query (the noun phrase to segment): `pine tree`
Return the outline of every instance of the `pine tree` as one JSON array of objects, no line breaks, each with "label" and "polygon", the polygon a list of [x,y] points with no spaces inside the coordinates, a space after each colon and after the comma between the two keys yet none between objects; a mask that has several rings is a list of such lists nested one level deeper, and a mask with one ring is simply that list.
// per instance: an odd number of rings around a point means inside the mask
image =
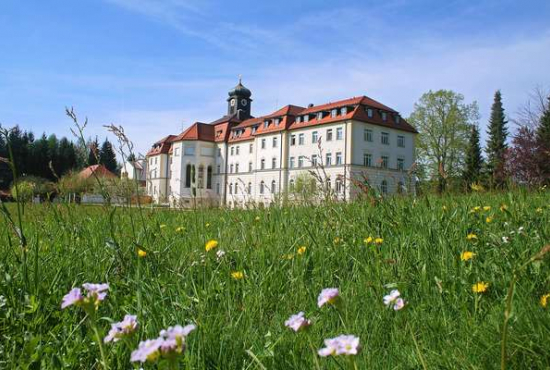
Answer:
[{"label": "pine tree", "polygon": [[468,146],[466,150],[465,167],[463,174],[463,179],[465,183],[468,187],[472,184],[480,181],[482,176],[483,159],[481,152],[479,130],[476,124],[471,126],[471,131]]},{"label": "pine tree", "polygon": [[[55,173],[55,175],[59,176],[60,168],[61,167],[59,155],[59,142],[55,134],[51,134],[48,138],[48,168],[50,161]],[[50,168],[48,178],[55,181],[55,177]]]},{"label": "pine tree", "polygon": [[76,167],[76,162],[77,162],[75,149],[74,144],[67,139],[68,138],[63,137],[59,142],[59,169],[58,176],[61,176],[65,174]]},{"label": "pine tree", "polygon": [[494,101],[491,110],[491,114],[487,134],[489,136],[486,149],[488,159],[487,162],[487,171],[491,178],[492,186],[500,187],[504,184],[506,177],[504,168],[505,162],[505,157],[507,146],[506,141],[508,134],[507,124],[508,122],[505,117],[501,94],[500,90],[497,90],[494,97]]},{"label": "pine tree", "polygon": [[112,145],[106,138],[102,146],[100,152],[100,163],[106,167],[110,172],[116,173],[118,165],[116,159],[116,155],[112,147]]},{"label": "pine tree", "polygon": [[537,141],[537,155],[539,164],[540,172],[542,176],[542,181],[546,184],[550,184],[550,95],[548,98],[548,104],[546,109],[543,113],[541,117],[539,125],[537,129],[536,135]]},{"label": "pine tree", "polygon": [[99,154],[100,156],[99,147],[99,143],[97,137],[94,141],[90,142],[88,146],[88,156],[87,165],[90,166],[98,164]]}]

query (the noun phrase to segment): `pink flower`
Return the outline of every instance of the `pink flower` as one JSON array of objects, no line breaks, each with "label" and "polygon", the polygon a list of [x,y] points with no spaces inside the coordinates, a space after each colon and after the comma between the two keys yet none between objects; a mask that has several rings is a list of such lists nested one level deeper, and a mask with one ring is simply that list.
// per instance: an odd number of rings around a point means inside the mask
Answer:
[{"label": "pink flower", "polygon": [[318,307],[321,307],[327,303],[334,304],[339,297],[339,292],[338,288],[326,288],[321,291],[321,292],[318,298]]},{"label": "pink flower", "polygon": [[134,315],[125,315],[124,319],[120,322],[112,324],[110,330],[108,334],[104,339],[105,343],[113,341],[114,342],[118,341],[125,336],[133,334],[137,328],[138,324],[137,321],[137,317]]},{"label": "pink flower", "polygon": [[389,295],[384,296],[383,300],[385,305],[389,307],[393,305],[393,309],[396,311],[401,309],[404,307],[405,303],[403,299],[398,297],[400,297],[400,292],[397,290],[392,290]]},{"label": "pink flower", "polygon": [[132,352],[130,360],[132,362],[139,362],[143,363],[147,361],[154,362],[160,355],[160,348],[163,343],[163,339],[158,338],[156,339],[148,340],[140,342],[137,349]]},{"label": "pink flower", "polygon": [[299,312],[298,314],[294,315],[292,315],[289,319],[285,321],[285,325],[296,332],[306,328],[311,325],[311,321],[305,318],[304,316],[304,312]]},{"label": "pink flower", "polygon": [[63,297],[61,307],[63,309],[71,305],[77,305],[81,303],[84,297],[82,296],[80,288],[73,288],[70,292]]},{"label": "pink flower", "polygon": [[318,352],[319,356],[324,357],[330,356],[347,355],[356,355],[360,350],[360,339],[352,335],[341,335],[335,338],[327,339],[324,342],[326,347],[319,350]]}]

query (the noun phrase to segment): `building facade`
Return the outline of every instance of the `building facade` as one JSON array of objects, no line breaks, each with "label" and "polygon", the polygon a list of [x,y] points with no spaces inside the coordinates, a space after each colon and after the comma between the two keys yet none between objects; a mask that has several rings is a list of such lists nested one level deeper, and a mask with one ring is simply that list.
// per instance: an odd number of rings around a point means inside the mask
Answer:
[{"label": "building facade", "polygon": [[354,199],[370,188],[383,193],[414,192],[414,184],[410,175],[415,159],[415,130],[394,110],[366,96],[356,97],[322,105],[303,107],[288,105],[268,115],[257,117],[251,115],[252,93],[240,83],[229,92],[226,115],[211,123],[196,122],[179,135],[170,135],[155,143],[147,155],[147,192],[156,202],[185,207],[198,203],[211,205],[244,206],[251,204],[267,204],[284,199],[290,199],[307,194],[317,197],[326,196],[342,200]]}]

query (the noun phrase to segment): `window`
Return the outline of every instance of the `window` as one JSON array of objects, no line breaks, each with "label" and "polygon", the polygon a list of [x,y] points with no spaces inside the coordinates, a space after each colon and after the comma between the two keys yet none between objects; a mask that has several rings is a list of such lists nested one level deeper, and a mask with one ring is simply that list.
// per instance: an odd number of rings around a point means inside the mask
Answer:
[{"label": "window", "polygon": [[343,129],[342,127],[338,127],[336,130],[336,140],[342,140],[343,138]]},{"label": "window", "polygon": [[312,143],[317,143],[318,139],[318,133],[317,131],[313,131],[312,134]]},{"label": "window", "polygon": [[364,141],[368,142],[372,142],[373,140],[373,134],[372,130],[369,129],[365,129],[364,132]]},{"label": "window", "polygon": [[347,107],[342,107],[341,110],[341,115],[346,115],[347,113]]},{"label": "window", "polygon": [[197,187],[200,189],[204,188],[204,166],[202,165],[200,165],[198,169],[198,179],[197,183],[198,183]]},{"label": "window", "polygon": [[254,126],[252,126],[252,134],[255,134],[257,130],[258,126],[256,125]]},{"label": "window", "polygon": [[295,159],[294,157],[290,157],[289,160],[289,166],[290,168],[294,168],[295,164]]},{"label": "window", "polygon": [[272,140],[272,147],[275,148],[277,147],[278,143],[278,139],[277,137],[273,137]]},{"label": "window", "polygon": [[318,112],[317,115],[317,120],[322,120],[323,116],[323,112]]},{"label": "window", "polygon": [[220,174],[221,172],[221,166],[219,165],[217,165],[217,174]]},{"label": "window", "polygon": [[274,194],[276,193],[276,182],[274,179],[271,184],[271,193]]},{"label": "window", "polygon": [[208,166],[207,169],[207,189],[212,189],[212,166]]},{"label": "window", "polygon": [[229,194],[232,194],[233,192],[233,183],[230,183],[229,186]]},{"label": "window", "polygon": [[270,121],[266,120],[264,122],[264,128],[268,128],[269,126],[269,122]]},{"label": "window", "polygon": [[239,186],[238,188],[238,183],[235,183],[234,189],[234,193],[237,194],[238,194],[238,190]]},{"label": "window", "polygon": [[279,126],[280,122],[280,118],[276,118],[274,121],[276,126]]},{"label": "window", "polygon": [[333,132],[332,129],[327,129],[326,134],[326,141],[332,141]]},{"label": "window", "polygon": [[249,144],[249,153],[253,153],[253,144],[251,144],[253,143]]},{"label": "window", "polygon": [[403,136],[397,136],[397,146],[400,147],[405,147],[405,137]]},{"label": "window", "polygon": [[341,152],[337,152],[336,155],[336,165],[342,165],[342,154]]},{"label": "window", "polygon": [[331,190],[332,186],[330,177],[327,177],[326,180],[326,190],[329,191]]},{"label": "window", "polygon": [[298,159],[298,166],[299,168],[303,167],[303,165],[304,161],[303,156],[299,156]]},{"label": "window", "polygon": [[232,157],[235,153],[235,147],[232,146],[230,149],[230,154]]},{"label": "window", "polygon": [[261,181],[260,184],[260,194],[264,194],[264,185],[265,185],[264,181]]},{"label": "window", "polygon": [[298,141],[299,145],[304,145],[305,139],[304,141],[305,137],[305,136],[302,132],[300,135],[299,133],[299,137]]},{"label": "window", "polygon": [[179,148],[175,148],[174,152],[174,156],[177,156],[175,157],[179,156]]},{"label": "window", "polygon": [[381,134],[381,143],[385,145],[389,145],[389,133],[383,132]]},{"label": "window", "polygon": [[337,116],[337,109],[332,109],[331,112],[331,117],[334,118]]},{"label": "window", "polygon": [[397,169],[401,171],[405,170],[404,169],[404,159],[402,158],[398,158],[397,161]]},{"label": "window", "polygon": [[332,154],[330,153],[326,153],[326,166],[331,166],[332,164]]},{"label": "window", "polygon": [[265,159],[262,158],[261,161],[261,168],[262,170],[265,169]]},{"label": "window", "polygon": [[301,117],[297,116],[296,119],[296,123],[300,123],[301,121]]},{"label": "window", "polygon": [[218,148],[217,151],[217,156],[220,157],[221,157],[221,148]]},{"label": "window", "polygon": [[236,155],[239,155],[240,150],[240,146],[237,146],[236,149]]},{"label": "window", "polygon": [[335,189],[336,193],[342,193],[343,191],[343,183],[341,178],[337,178],[336,180],[336,184]]},{"label": "window", "polygon": [[294,179],[291,179],[289,182],[289,189],[291,192],[295,190],[294,189],[295,184]]},{"label": "window", "polygon": [[220,194],[220,183],[217,183],[216,186],[216,193],[219,194]]},{"label": "window", "polygon": [[305,122],[309,122],[309,115],[305,115],[304,117],[303,115],[303,121]]},{"label": "window", "polygon": [[195,155],[195,147],[193,146],[186,146],[184,149],[184,155],[190,155],[188,156]]},{"label": "window", "polygon": [[265,139],[261,139],[261,148],[264,149],[266,148],[266,139],[264,138]]},{"label": "window", "polygon": [[397,190],[398,194],[403,194],[406,190],[404,183],[401,181],[399,181],[397,185]]},{"label": "window", "polygon": [[290,145],[292,146],[296,145],[296,135],[294,134],[292,135],[291,136]]},{"label": "window", "polygon": [[312,166],[317,166],[318,164],[318,156],[314,154],[311,158]]},{"label": "window", "polygon": [[253,162],[249,162],[248,168],[248,172],[252,172],[253,170]]},{"label": "window", "polygon": [[371,108],[366,108],[366,110],[368,118],[372,118],[373,116],[373,109]]},{"label": "window", "polygon": [[277,166],[277,159],[278,158],[274,157],[272,159],[272,169],[275,169]]},{"label": "window", "polygon": [[234,166],[232,163],[230,166],[230,173],[233,173],[234,167]]},{"label": "window", "polygon": [[388,120],[387,119],[387,114],[386,112],[382,112],[381,114],[383,122],[384,121]]},{"label": "window", "polygon": [[388,190],[388,184],[386,180],[383,180],[380,185],[380,189],[381,193],[386,194],[387,194]]},{"label": "window", "polygon": [[372,165],[372,154],[368,153],[364,153],[363,160],[364,163],[363,164],[364,166],[371,167]]},{"label": "window", "polygon": [[247,192],[250,196],[252,192],[252,183],[250,182],[248,183]]},{"label": "window", "polygon": [[381,167],[386,169],[388,168],[389,158],[388,156],[381,156]]},{"label": "window", "polygon": [[235,166],[235,172],[238,173],[239,173],[239,163],[236,163]]},{"label": "window", "polygon": [[186,170],[185,187],[190,189],[192,181],[192,177],[194,176],[194,166],[193,166],[189,164],[186,166]]},{"label": "window", "polygon": [[399,114],[395,114],[394,119],[395,117],[395,121],[398,125],[400,122],[400,118]]}]

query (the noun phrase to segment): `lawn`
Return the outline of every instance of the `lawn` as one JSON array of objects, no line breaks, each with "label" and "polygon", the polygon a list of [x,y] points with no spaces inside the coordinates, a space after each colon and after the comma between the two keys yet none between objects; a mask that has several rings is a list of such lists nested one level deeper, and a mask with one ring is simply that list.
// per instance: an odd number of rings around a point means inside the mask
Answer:
[{"label": "lawn", "polygon": [[[260,210],[206,210],[189,212],[113,207],[86,207],[59,204],[25,205],[22,225],[28,247],[21,248],[16,233],[3,216],[0,220],[0,369],[103,369],[102,360],[109,369],[154,368],[207,369],[499,369],[506,303],[513,308],[509,319],[505,361],[508,368],[546,369],[550,367],[550,304],[545,308],[541,298],[550,291],[550,254],[532,260],[550,241],[550,191],[540,191],[441,197],[400,198],[313,207],[289,207]],[[131,354],[141,340],[158,338],[160,330],[179,324],[197,326],[185,339],[185,351],[172,351],[172,361],[162,357],[144,364],[130,362]],[[78,304],[61,309],[62,298],[72,289],[86,283],[109,283],[108,295],[98,303],[97,310]],[[318,356],[325,340],[344,334],[358,336],[361,348],[356,355]],[[103,357],[95,336],[106,337],[113,322],[121,321],[126,314],[137,315],[138,329],[116,342],[102,343]],[[285,321],[302,310],[312,325],[296,333],[285,325]],[[319,307],[317,300],[323,288],[338,288],[339,299]],[[398,289],[405,306],[394,311],[395,301],[386,307],[383,297]],[[517,281],[513,295],[508,295],[513,276]],[[17,220],[16,206],[10,203],[8,209]],[[476,283],[481,283],[479,293],[472,290]]]}]

